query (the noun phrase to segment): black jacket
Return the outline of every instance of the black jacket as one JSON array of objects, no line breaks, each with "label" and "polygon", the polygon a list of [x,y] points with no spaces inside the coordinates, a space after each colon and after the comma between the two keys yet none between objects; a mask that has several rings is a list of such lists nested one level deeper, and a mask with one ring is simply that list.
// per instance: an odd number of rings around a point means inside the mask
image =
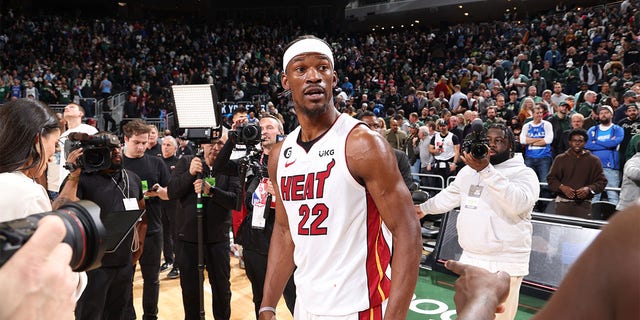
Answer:
[{"label": "black jacket", "polygon": [[[241,186],[239,178],[215,173],[216,183],[211,197],[203,197],[204,211],[204,242],[213,243],[229,240],[229,229],[231,225],[231,211],[234,207],[237,199],[241,194]],[[197,179],[189,173],[189,167],[194,156],[183,156],[178,162],[172,173],[168,186],[169,199],[177,199],[177,208],[175,220],[175,226],[178,240],[197,243],[196,195],[192,183]],[[211,174],[209,168],[205,164],[203,176],[207,177]]]}]

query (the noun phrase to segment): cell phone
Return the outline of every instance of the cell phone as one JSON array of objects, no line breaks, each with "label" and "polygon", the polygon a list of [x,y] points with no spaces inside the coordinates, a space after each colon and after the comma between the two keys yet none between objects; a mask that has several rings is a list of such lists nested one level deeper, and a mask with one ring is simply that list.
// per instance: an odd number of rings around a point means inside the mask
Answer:
[{"label": "cell phone", "polygon": [[276,138],[276,142],[279,142],[285,139],[286,137],[286,135],[277,135]]}]

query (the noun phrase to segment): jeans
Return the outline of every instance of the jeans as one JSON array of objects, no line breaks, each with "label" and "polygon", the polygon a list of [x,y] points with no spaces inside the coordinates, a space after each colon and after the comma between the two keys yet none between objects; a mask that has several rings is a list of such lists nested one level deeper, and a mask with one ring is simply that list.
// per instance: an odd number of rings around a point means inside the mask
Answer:
[{"label": "jeans", "polygon": [[413,181],[420,183],[420,177],[414,174],[420,173],[421,161],[420,159],[417,159],[414,164],[410,167],[410,173],[411,171]]},{"label": "jeans", "polygon": [[[544,158],[525,158],[524,162],[526,166],[533,169],[538,177],[539,182],[546,182],[547,180],[546,178],[550,168],[552,160],[549,156]],[[540,188],[541,192],[540,193],[540,197],[546,198],[550,198],[551,195],[547,186],[545,186]]]},{"label": "jeans", "polygon": [[[609,187],[618,188],[620,184],[619,171],[620,170],[608,168],[603,168],[603,172],[608,181],[606,186]],[[618,191],[606,190],[608,201],[614,204],[617,204],[619,199]],[[600,201],[601,197],[601,193],[594,195],[593,201]]]}]

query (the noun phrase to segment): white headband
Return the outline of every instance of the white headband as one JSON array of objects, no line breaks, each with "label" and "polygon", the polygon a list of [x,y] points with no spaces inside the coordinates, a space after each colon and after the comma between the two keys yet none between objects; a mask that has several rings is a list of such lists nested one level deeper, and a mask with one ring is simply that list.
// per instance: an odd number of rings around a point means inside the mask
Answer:
[{"label": "white headband", "polygon": [[286,71],[286,68],[289,62],[296,56],[304,53],[315,52],[322,54],[328,57],[331,62],[332,67],[334,65],[334,61],[332,52],[328,45],[324,42],[317,39],[310,38],[298,41],[291,45],[284,54],[283,61],[283,71]]}]

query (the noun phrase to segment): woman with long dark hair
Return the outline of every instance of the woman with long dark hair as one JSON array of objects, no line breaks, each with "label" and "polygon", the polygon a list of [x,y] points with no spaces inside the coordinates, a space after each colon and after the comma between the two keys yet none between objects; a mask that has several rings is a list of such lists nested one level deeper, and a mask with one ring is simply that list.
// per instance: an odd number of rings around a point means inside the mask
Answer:
[{"label": "woman with long dark hair", "polygon": [[53,112],[45,105],[38,101],[26,99],[19,99],[6,103],[0,107],[0,207],[3,208],[0,214],[0,221],[12,220],[32,214],[51,210],[51,203],[45,189],[34,180],[42,175],[47,167],[47,163],[54,154],[57,141],[61,133],[59,121]]}]

